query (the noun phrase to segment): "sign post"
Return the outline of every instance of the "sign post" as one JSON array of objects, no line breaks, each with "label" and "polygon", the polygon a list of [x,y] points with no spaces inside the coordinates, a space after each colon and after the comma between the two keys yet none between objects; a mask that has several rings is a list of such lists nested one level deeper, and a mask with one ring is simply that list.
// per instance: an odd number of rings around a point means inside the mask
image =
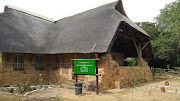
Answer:
[{"label": "sign post", "polygon": [[[98,70],[97,61],[95,65],[96,65],[96,86],[97,84],[96,90],[96,94],[99,95],[98,80]],[[95,58],[98,59],[98,55],[99,54],[95,53]]]},{"label": "sign post", "polygon": [[80,75],[92,75],[96,76],[96,86],[97,84],[96,90],[96,94],[99,94],[98,87],[98,75],[99,77],[98,72],[97,62],[96,61],[100,59],[70,59],[74,61],[73,63],[75,76],[76,76],[76,84],[77,82],[77,76]]}]

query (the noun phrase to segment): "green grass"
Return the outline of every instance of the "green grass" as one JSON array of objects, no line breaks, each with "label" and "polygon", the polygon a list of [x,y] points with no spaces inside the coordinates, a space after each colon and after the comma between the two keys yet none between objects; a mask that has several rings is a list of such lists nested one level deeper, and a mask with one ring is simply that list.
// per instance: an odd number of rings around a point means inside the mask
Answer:
[{"label": "green grass", "polygon": [[180,78],[174,77],[168,77],[168,75],[164,74],[161,76],[154,76],[155,79],[159,79],[172,81],[180,81]]},{"label": "green grass", "polygon": [[55,97],[57,98],[53,101],[63,101],[61,97],[57,96],[59,97]]},{"label": "green grass", "polygon": [[180,78],[168,78],[169,81],[180,81]]}]

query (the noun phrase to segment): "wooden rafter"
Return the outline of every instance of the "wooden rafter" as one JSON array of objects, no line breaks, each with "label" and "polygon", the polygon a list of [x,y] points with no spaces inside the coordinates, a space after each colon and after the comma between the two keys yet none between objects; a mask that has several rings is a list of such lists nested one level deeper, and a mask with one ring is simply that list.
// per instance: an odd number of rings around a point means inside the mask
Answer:
[{"label": "wooden rafter", "polygon": [[127,39],[133,40],[134,41],[135,40],[137,42],[141,42],[139,40],[129,37],[123,34],[119,33],[118,35],[123,37]]},{"label": "wooden rafter", "polygon": [[109,46],[107,52],[109,53],[111,50],[115,42],[115,41],[118,37],[117,32],[116,33]]}]

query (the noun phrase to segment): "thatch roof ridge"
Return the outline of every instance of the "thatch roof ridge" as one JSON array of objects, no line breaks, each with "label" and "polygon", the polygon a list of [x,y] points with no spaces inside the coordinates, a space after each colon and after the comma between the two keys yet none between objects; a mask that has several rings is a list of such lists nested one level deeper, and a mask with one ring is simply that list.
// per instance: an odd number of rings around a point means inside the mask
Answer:
[{"label": "thatch roof ridge", "polygon": [[12,9],[25,13],[36,17],[39,18],[52,22],[53,22],[53,19],[51,18],[49,18],[45,16],[32,12],[28,11],[24,9],[19,8],[11,5],[7,5],[6,4],[5,9],[10,9],[8,8]]}]

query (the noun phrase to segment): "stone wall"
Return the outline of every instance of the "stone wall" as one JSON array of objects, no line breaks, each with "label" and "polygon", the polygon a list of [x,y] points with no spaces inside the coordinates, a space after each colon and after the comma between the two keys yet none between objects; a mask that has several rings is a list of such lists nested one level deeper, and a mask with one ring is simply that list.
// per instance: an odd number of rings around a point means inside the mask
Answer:
[{"label": "stone wall", "polygon": [[12,85],[16,85],[19,83],[24,83],[29,82],[33,84],[37,84],[38,83],[40,78],[39,75],[42,74],[44,79],[44,81],[54,83],[60,83],[64,80],[68,80],[72,79],[72,71],[71,54],[63,54],[59,55],[60,59],[59,60],[60,65],[58,68],[54,68],[53,66],[54,60],[54,56],[56,55],[42,55],[44,60],[44,68],[40,69],[35,68],[35,59],[36,55],[34,54],[22,54],[24,58],[24,68],[13,68],[13,56],[16,54],[14,53],[2,53],[2,68],[0,71],[0,79],[4,81],[3,85],[5,86]]},{"label": "stone wall", "polygon": [[111,52],[112,58],[114,60],[121,66],[124,66],[124,54],[123,53],[115,52]]},{"label": "stone wall", "polygon": [[[0,80],[3,80],[4,83],[2,84],[5,86],[13,85],[17,85],[19,83],[24,83],[29,82],[33,84],[35,84],[39,83],[39,79],[40,79],[39,75],[42,74],[44,79],[44,81],[56,84],[60,84],[63,81],[68,80],[72,80],[73,76],[73,72],[72,63],[71,59],[77,58],[85,58],[89,59],[90,58],[90,54],[58,54],[59,58],[59,66],[60,67],[56,68],[53,67],[54,63],[54,57],[58,55],[40,55],[42,56],[43,56],[44,64],[44,68],[40,69],[35,68],[35,60],[36,54],[20,54],[23,55],[24,68],[18,68],[20,69],[14,68],[13,67],[14,55],[18,55],[15,53],[0,53],[0,60],[2,60],[2,62],[0,62]],[[39,55],[41,54],[37,54]],[[2,67],[1,65],[2,63]]]},{"label": "stone wall", "polygon": [[[119,65],[116,61],[112,59],[112,55],[110,54],[104,54],[104,55],[100,57],[100,61],[98,62],[99,74],[101,74],[100,78],[99,76],[99,81],[100,89],[103,90],[118,88],[122,88],[127,87],[144,82],[148,81],[153,79],[153,76],[149,67],[146,62],[142,59],[143,61],[143,66],[139,67],[139,66],[130,67],[126,66],[119,66]],[[91,87],[94,85],[90,85],[90,82],[94,81],[95,84],[95,76],[87,76],[86,74],[85,78],[86,76],[85,84],[87,89],[92,89]],[[89,87],[91,88],[88,88]]]},{"label": "stone wall", "polygon": [[[43,74],[44,80],[44,81],[49,82],[56,84],[60,84],[62,81],[67,80],[72,80],[73,78],[73,72],[72,63],[71,59],[75,58],[87,58],[87,59],[91,58],[90,54],[59,54],[58,56],[60,57],[59,61],[60,65],[58,68],[53,68],[54,58],[57,55],[43,55],[44,59],[44,67],[43,69],[39,69],[35,68],[35,59],[36,55],[34,54],[23,54],[24,58],[24,68],[18,69],[14,69],[13,66],[13,57],[16,53],[2,53],[1,55],[0,53],[0,58],[2,57],[1,61],[2,65],[0,71],[0,79],[4,81],[3,85],[7,86],[10,85],[16,85],[19,83],[24,83],[29,82],[33,84],[37,84],[38,83],[40,78],[38,74]],[[133,67],[119,66],[119,63],[113,59],[111,54],[101,54],[100,57],[100,61],[98,61],[99,74],[103,75],[99,77],[99,81],[100,89],[103,90],[116,88],[120,88],[127,87],[133,85],[138,82],[144,82],[152,79],[153,77],[149,67],[146,62],[142,59],[140,60],[143,61],[143,65],[138,67],[139,66]],[[78,80],[84,82],[88,90],[88,85],[90,85],[90,82],[93,82],[95,87],[95,81],[96,77],[94,76],[82,75],[84,76],[78,76]]]}]

